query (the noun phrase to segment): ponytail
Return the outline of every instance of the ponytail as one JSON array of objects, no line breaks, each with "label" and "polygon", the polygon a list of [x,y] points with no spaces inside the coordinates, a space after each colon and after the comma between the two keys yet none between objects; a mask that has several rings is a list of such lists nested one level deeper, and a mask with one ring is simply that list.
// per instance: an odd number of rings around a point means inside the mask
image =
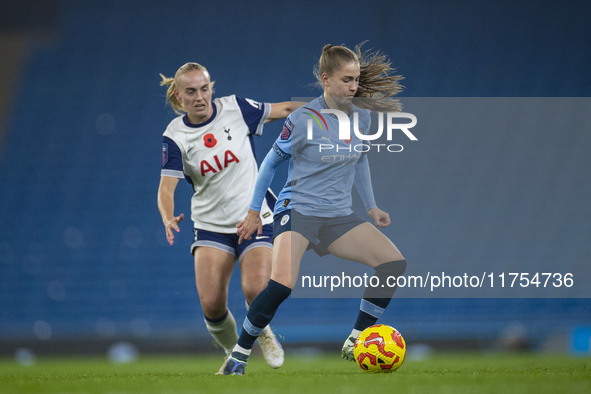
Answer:
[{"label": "ponytail", "polygon": [[159,86],[168,86],[166,94],[166,99],[170,104],[175,113],[181,115],[185,112],[182,103],[178,99],[175,94],[176,86],[174,78],[169,78],[160,73],[161,81]]},{"label": "ponytail", "polygon": [[354,49],[359,60],[361,72],[358,89],[355,96],[361,99],[357,105],[378,111],[401,111],[401,105],[399,100],[392,98],[403,90],[403,86],[399,83],[404,77],[400,75],[394,75],[395,69],[391,67],[391,61],[380,51],[369,51],[362,52],[361,48],[364,43],[360,43]]}]

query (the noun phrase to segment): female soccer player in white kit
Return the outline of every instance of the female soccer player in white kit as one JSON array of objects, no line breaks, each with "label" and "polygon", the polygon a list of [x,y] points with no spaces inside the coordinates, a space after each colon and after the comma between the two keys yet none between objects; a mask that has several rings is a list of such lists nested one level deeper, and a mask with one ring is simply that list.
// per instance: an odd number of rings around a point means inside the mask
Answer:
[{"label": "female soccer player in white kit", "polygon": [[[243,375],[253,344],[272,319],[280,305],[290,294],[297,280],[301,260],[307,248],[313,248],[320,256],[329,253],[342,258],[363,263],[375,269],[375,275],[381,283],[387,283],[386,278],[402,276],[406,268],[406,261],[394,244],[378,228],[390,225],[389,215],[377,207],[374,200],[366,154],[355,152],[344,154],[327,153],[319,147],[328,140],[334,146],[338,146],[337,152],[347,152],[347,148],[363,143],[356,134],[351,134],[352,140],[339,140],[339,118],[322,110],[337,110],[358,121],[358,129],[368,131],[370,122],[369,111],[352,104],[355,97],[376,99],[373,109],[399,110],[399,103],[390,97],[400,91],[399,76],[389,74],[391,69],[386,58],[378,52],[368,57],[362,55],[358,45],[356,53],[343,46],[326,45],[323,49],[316,75],[324,91],[323,95],[290,114],[280,135],[262,163],[248,214],[237,226],[240,240],[249,240],[254,231],[260,232],[260,214],[265,192],[280,162],[288,160],[290,164],[287,181],[278,198],[274,212],[274,243],[272,273],[267,287],[255,298],[245,319],[239,339],[223,372],[226,375]],[[384,287],[365,289],[356,322],[342,349],[342,358],[353,360],[353,343],[362,330],[376,323],[391,300],[395,287]],[[351,191],[354,182],[359,192],[373,225],[353,213]],[[323,120],[316,123],[309,121],[314,114]],[[370,99],[364,104],[373,104]]]},{"label": "female soccer player in white kit", "polygon": [[[197,63],[187,63],[178,69],[173,79],[162,76],[161,86],[168,85],[167,98],[175,112],[180,115],[171,121],[163,134],[161,179],[158,191],[158,207],[161,214],[168,242],[173,245],[174,233],[180,231],[178,224],[184,218],[184,214],[174,215],[174,192],[180,178],[185,178],[192,184],[194,191],[191,204],[191,218],[194,223],[195,240],[190,249],[194,257],[196,285],[208,331],[228,355],[237,341],[236,322],[227,306],[228,286],[237,259],[241,270],[241,286],[248,305],[265,286],[271,272],[272,213],[267,203],[273,205],[275,198],[268,192],[259,216],[265,228],[261,236],[239,245],[235,224],[246,215],[258,171],[251,137],[261,135],[264,122],[285,118],[291,111],[291,102],[284,102],[275,104],[261,103],[233,95],[212,100],[213,84],[206,68]],[[279,368],[283,363],[283,349],[268,325],[262,334],[260,344],[265,359],[272,368]],[[227,357],[219,372],[223,371]]]}]

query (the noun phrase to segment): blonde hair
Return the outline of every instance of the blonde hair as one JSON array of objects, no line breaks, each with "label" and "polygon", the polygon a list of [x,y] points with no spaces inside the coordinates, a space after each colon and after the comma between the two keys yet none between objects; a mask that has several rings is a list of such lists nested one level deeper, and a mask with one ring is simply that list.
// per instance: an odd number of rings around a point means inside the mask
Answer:
[{"label": "blonde hair", "polygon": [[403,87],[400,82],[404,77],[400,75],[392,75],[396,71],[391,66],[390,60],[380,51],[366,51],[362,52],[361,48],[365,41],[355,46],[355,52],[343,45],[335,46],[328,44],[323,47],[319,63],[314,69],[314,74],[320,86],[322,86],[322,74],[330,75],[345,64],[356,61],[360,66],[360,75],[358,89],[355,96],[355,104],[361,107],[381,111],[401,111],[400,101],[392,97],[402,91]]},{"label": "blonde hair", "polygon": [[[181,101],[177,98],[175,94],[178,78],[181,75],[188,72],[197,70],[205,72],[208,72],[206,68],[198,63],[193,62],[189,62],[180,67],[176,72],[174,78],[170,78],[165,76],[161,73],[159,74],[161,78],[160,86],[168,86],[166,94],[166,99],[170,104],[175,113],[182,115],[185,111]],[[210,87],[212,90],[215,82],[211,80]]]}]

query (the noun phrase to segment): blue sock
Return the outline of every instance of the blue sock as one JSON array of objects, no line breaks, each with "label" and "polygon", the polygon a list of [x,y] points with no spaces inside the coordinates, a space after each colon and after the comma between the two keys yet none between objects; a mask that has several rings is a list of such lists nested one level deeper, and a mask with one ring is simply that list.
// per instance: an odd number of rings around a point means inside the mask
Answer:
[{"label": "blue sock", "polygon": [[362,298],[359,313],[355,322],[354,329],[361,331],[368,327],[374,325],[382,314],[389,303],[390,299],[383,298],[381,299],[375,299],[377,298],[370,299]]},{"label": "blue sock", "polygon": [[[389,304],[397,286],[390,287],[386,286],[378,286],[377,288],[369,287],[365,290],[361,301],[360,310],[354,326],[356,330],[362,331],[366,328],[375,324],[382,315],[385,309]],[[405,260],[399,260],[382,264],[376,267],[375,276],[379,278],[379,284],[386,284],[389,277],[397,277],[404,274],[407,264]]]},{"label": "blue sock", "polygon": [[244,321],[243,327],[237,345],[244,349],[251,349],[254,343],[263,330],[271,321],[280,305],[291,294],[291,289],[273,280],[269,280],[267,287],[257,295],[257,297],[251,302],[250,308]]}]

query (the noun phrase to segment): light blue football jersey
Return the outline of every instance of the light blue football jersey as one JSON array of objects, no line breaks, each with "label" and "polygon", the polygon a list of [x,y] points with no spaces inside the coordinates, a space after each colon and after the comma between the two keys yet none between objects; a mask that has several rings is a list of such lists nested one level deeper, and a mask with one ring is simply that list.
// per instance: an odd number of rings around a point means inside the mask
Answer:
[{"label": "light blue football jersey", "polygon": [[[370,115],[368,110],[352,106],[349,116],[350,140],[339,140],[339,122],[336,114],[322,113],[322,109],[329,109],[322,96],[295,110],[286,120],[282,131],[265,161],[289,160],[288,176],[286,183],[279,194],[274,210],[275,214],[288,209],[293,209],[302,214],[311,216],[328,217],[346,216],[352,213],[352,188],[360,159],[368,170],[364,142],[357,137],[353,130],[354,122],[354,113],[358,113],[357,124],[360,132],[364,134],[370,130]],[[372,190],[360,191],[366,207],[375,206]],[[257,194],[256,190],[251,208],[256,209],[257,205],[255,201]],[[370,190],[372,183],[368,180]],[[309,128],[311,123],[311,136]]]}]

